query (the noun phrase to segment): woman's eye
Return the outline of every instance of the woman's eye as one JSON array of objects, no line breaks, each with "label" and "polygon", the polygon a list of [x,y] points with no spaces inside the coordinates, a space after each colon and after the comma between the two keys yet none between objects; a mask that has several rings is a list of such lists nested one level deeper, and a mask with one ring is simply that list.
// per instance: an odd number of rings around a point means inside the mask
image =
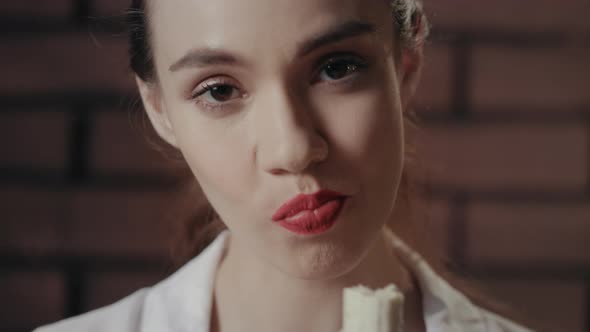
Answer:
[{"label": "woman's eye", "polygon": [[213,84],[205,84],[204,87],[194,94],[192,98],[196,99],[200,98],[204,99],[204,102],[210,104],[215,104],[227,102],[233,99],[240,97],[240,93],[238,89],[232,85],[220,83]]},{"label": "woman's eye", "polygon": [[366,67],[365,63],[355,57],[345,57],[343,58],[333,58],[328,61],[321,69],[319,75],[319,79],[325,81],[335,81],[343,79],[350,75],[357,73],[360,70]]}]

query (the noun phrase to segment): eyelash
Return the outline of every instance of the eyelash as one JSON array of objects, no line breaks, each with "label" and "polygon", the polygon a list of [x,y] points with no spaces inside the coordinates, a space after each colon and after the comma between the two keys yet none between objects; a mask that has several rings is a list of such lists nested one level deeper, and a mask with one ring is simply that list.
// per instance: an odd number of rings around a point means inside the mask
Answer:
[{"label": "eyelash", "polygon": [[200,104],[206,109],[211,111],[225,107],[226,102],[216,102],[214,103],[203,101],[201,97],[206,94],[213,91],[214,88],[228,86],[234,89],[238,89],[231,83],[229,79],[225,78],[221,78],[211,82],[211,81],[201,84],[200,88],[192,94],[190,99],[194,101],[195,103]]},{"label": "eyelash", "polygon": [[[349,53],[337,53],[324,57],[317,62],[321,65],[316,73],[317,76],[329,67],[327,66],[336,64],[339,65],[345,64],[349,66],[347,69],[351,69],[351,65],[354,69],[353,73],[347,73],[343,78],[332,80],[327,80],[325,84],[333,85],[348,84],[355,80],[357,75],[368,68],[368,63],[359,56]],[[190,99],[197,103],[202,105],[206,110],[211,111],[221,109],[227,106],[232,101],[222,102],[213,102],[213,103],[202,100],[202,97],[206,94],[212,92],[215,88],[227,86],[237,90],[241,94],[240,89],[231,83],[229,79],[225,78],[219,78],[211,84],[211,81],[201,84],[200,88],[192,94]],[[313,84],[319,81],[314,79]]]}]

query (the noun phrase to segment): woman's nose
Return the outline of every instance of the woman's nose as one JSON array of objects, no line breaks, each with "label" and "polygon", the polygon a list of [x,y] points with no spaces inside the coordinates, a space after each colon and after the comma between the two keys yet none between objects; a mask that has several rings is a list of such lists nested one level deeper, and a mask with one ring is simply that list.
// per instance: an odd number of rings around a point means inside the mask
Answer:
[{"label": "woman's nose", "polygon": [[261,107],[265,107],[255,121],[259,126],[256,131],[257,135],[256,157],[259,164],[266,172],[276,175],[288,173],[298,174],[306,171],[312,164],[321,162],[327,158],[328,152],[328,144],[322,136],[312,113],[312,109],[303,100],[280,91],[276,91]]}]

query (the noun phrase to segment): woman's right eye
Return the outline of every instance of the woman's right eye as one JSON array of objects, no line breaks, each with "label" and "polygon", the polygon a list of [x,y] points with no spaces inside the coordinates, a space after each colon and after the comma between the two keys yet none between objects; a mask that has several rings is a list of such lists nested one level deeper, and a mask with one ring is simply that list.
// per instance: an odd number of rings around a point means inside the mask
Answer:
[{"label": "woman's right eye", "polygon": [[216,103],[220,103],[225,102],[240,96],[239,92],[237,88],[231,85],[227,84],[218,84],[218,83],[210,85],[206,83],[203,88],[196,92],[193,96],[193,98],[205,97],[207,102]]}]

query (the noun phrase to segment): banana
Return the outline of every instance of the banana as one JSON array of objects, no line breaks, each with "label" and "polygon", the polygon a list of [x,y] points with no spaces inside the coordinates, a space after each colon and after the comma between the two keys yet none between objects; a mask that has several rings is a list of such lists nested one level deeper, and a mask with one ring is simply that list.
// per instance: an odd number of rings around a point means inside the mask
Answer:
[{"label": "banana", "polygon": [[343,322],[341,332],[402,332],[403,322],[403,314],[404,294],[393,284],[389,284],[388,286],[374,291],[362,285],[343,289]]}]

